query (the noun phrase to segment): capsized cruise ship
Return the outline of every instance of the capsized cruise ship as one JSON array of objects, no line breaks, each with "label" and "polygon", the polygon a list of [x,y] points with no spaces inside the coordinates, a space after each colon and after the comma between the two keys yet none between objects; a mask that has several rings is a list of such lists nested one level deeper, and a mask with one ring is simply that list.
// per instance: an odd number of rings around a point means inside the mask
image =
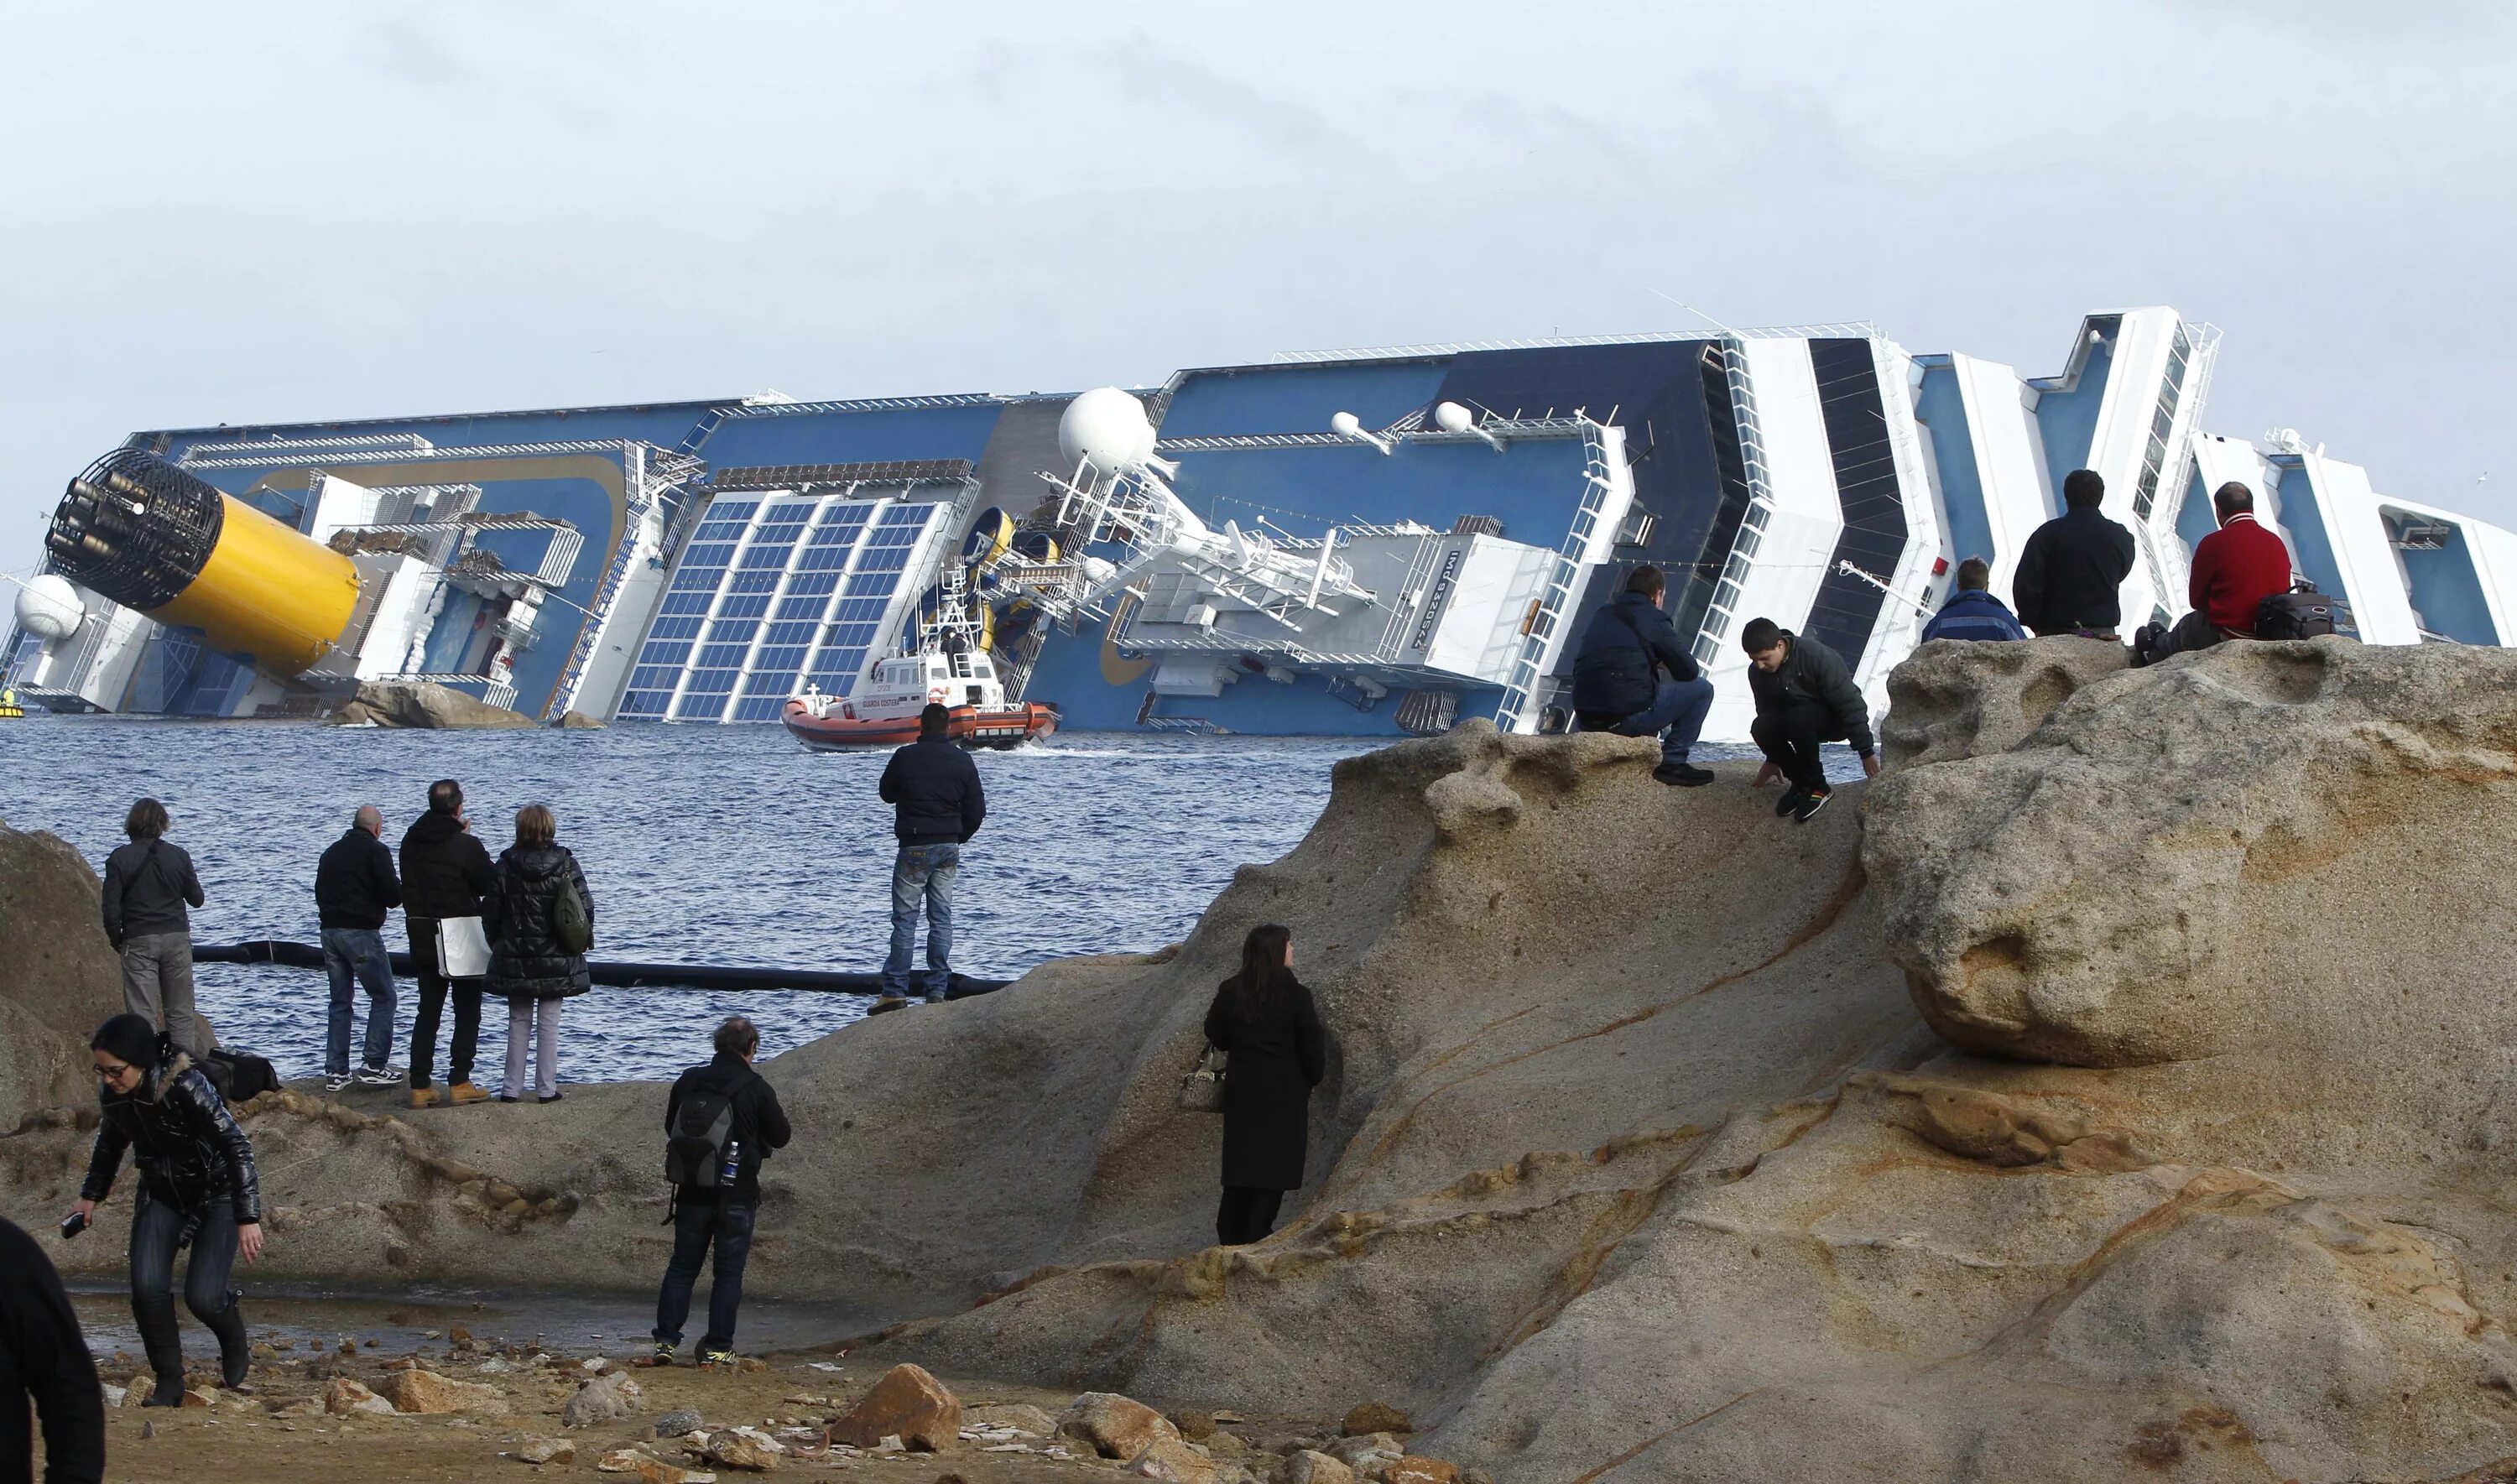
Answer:
[{"label": "capsized cruise ship", "polygon": [[940,617],[986,648],[1009,697],[1055,704],[1067,729],[1373,736],[1434,733],[1473,716],[1524,734],[1563,725],[1572,640],[1639,564],[1671,573],[1671,612],[1717,682],[1708,739],[1743,740],[1752,709],[1735,629],[1761,615],[1838,649],[1875,704],[1967,555],[1990,561],[1998,593],[2071,469],[2094,468],[2142,555],[2122,593],[2126,626],[2182,615],[2190,548],[2212,528],[2208,490],[2240,480],[2289,544],[2297,572],[2345,602],[2365,642],[2502,644],[2517,636],[2517,537],[2469,516],[2376,490],[2368,474],[2284,430],[2258,445],[2199,431],[2220,333],[2158,306],[2086,317],[2049,376],[1955,353],[1914,354],[1867,324],[1311,353],[1177,372],[1156,389],[808,402],[770,395],[672,403],[139,432],[76,478],[48,525],[46,571],[19,594],[5,679],[50,709],[231,717],[321,713],[365,680],[431,679],[536,717],[766,724],[805,686],[845,698],[877,664],[928,643]]}]

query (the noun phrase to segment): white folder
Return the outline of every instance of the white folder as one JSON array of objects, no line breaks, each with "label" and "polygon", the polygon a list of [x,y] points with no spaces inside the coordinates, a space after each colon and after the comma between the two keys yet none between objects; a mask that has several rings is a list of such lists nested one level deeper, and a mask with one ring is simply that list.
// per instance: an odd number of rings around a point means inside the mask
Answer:
[{"label": "white folder", "polygon": [[490,966],[490,949],[482,918],[476,915],[439,919],[437,947],[439,973],[447,979],[467,979],[486,977]]}]

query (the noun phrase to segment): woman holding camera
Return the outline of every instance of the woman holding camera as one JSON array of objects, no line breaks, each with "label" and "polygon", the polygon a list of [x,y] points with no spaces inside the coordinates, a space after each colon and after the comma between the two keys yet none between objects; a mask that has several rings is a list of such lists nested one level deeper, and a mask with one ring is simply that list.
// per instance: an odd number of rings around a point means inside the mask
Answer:
[{"label": "woman holding camera", "polygon": [[249,1364],[247,1333],[230,1278],[236,1258],[251,1265],[263,1251],[257,1173],[251,1145],[209,1080],[144,1016],[125,1012],[106,1021],[92,1039],[92,1057],[101,1081],[102,1117],[87,1176],[69,1218],[83,1226],[110,1190],[126,1150],[133,1154],[141,1175],[130,1234],[129,1270],[134,1316],[156,1384],[145,1406],[179,1407],[185,1391],[182,1348],[171,1290],[176,1251],[191,1247],[184,1293],[190,1310],[220,1341],[223,1386],[242,1388]]}]

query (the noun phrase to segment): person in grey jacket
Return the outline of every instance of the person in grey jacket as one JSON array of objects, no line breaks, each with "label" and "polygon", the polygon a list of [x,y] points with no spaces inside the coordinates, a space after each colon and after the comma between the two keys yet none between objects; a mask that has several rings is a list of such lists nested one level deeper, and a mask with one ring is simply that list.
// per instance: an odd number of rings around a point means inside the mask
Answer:
[{"label": "person in grey jacket", "polygon": [[107,862],[102,898],[103,924],[110,943],[120,954],[126,1009],[146,1017],[179,1048],[199,1059],[215,1048],[210,1036],[196,1013],[188,907],[200,908],[206,899],[189,853],[163,838],[171,824],[165,805],[153,798],[141,798],[130,807],[124,828],[130,842],[113,851]]},{"label": "person in grey jacket", "polygon": [[1753,783],[1761,787],[1780,774],[1790,784],[1775,813],[1804,824],[1828,803],[1830,792],[1821,762],[1820,745],[1825,741],[1847,741],[1859,757],[1866,777],[1876,777],[1879,766],[1864,700],[1842,658],[1823,643],[1798,636],[1760,616],[1743,627],[1742,643],[1751,659],[1749,679],[1757,710],[1750,733],[1767,757]]}]

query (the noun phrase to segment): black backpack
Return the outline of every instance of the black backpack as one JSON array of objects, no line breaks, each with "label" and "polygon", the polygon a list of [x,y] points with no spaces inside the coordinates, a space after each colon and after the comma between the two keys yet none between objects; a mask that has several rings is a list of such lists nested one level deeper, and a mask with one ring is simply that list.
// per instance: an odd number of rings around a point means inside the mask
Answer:
[{"label": "black backpack", "polygon": [[200,1064],[201,1069],[226,1103],[233,1107],[264,1092],[278,1090],[281,1083],[271,1061],[257,1054],[221,1048],[209,1051]]},{"label": "black backpack", "polygon": [[744,1084],[722,1089],[708,1086],[698,1086],[684,1096],[667,1136],[664,1166],[665,1178],[677,1188],[716,1189],[727,1144],[733,1138],[735,1118],[734,1093]]},{"label": "black backpack", "polygon": [[2255,626],[2255,638],[2266,641],[2300,640],[2336,633],[2336,606],[2332,599],[2317,592],[2312,582],[2300,581],[2292,591],[2268,595],[2259,603]]}]

